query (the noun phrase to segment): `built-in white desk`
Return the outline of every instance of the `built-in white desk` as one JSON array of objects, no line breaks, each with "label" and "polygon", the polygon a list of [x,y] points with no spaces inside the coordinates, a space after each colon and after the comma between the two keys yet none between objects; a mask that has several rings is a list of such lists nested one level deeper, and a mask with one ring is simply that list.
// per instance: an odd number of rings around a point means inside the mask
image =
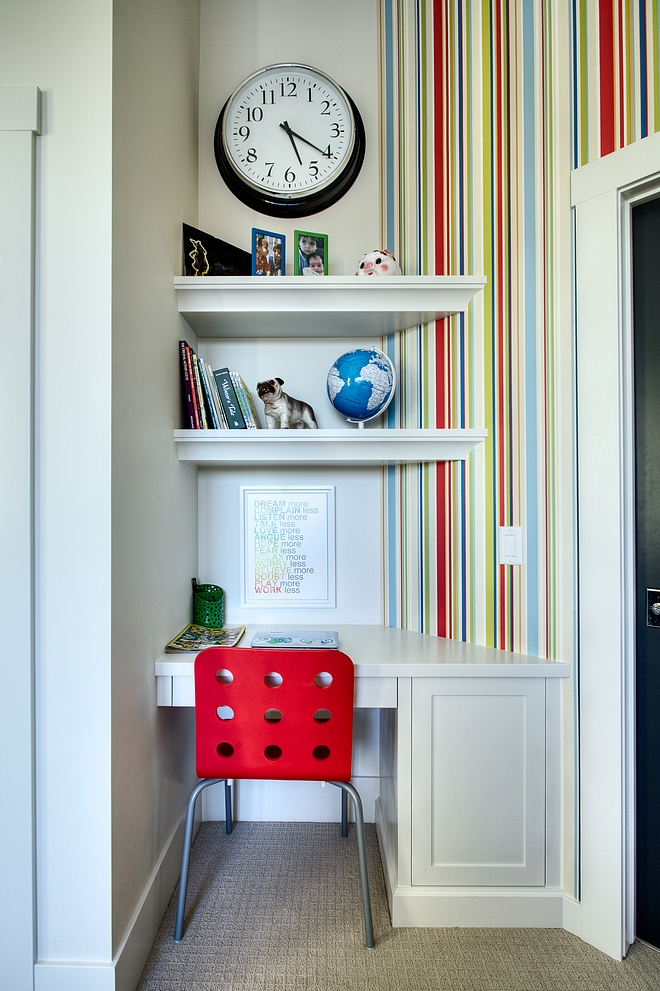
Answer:
[{"label": "built-in white desk", "polygon": [[[380,769],[376,819],[393,924],[415,926],[563,926],[565,892],[561,886],[561,767],[560,763],[561,679],[569,676],[569,665],[381,626],[331,626],[339,631],[339,646],[356,665],[356,707],[380,708]],[[193,706],[193,655],[164,654],[156,663],[159,706]],[[238,647],[247,647],[259,625],[248,627]]]},{"label": "built-in white desk", "polygon": [[[523,655],[378,625],[338,625],[340,649],[354,659],[356,679],[356,707],[377,708],[397,708],[397,682],[399,678],[509,678],[514,677],[549,678],[568,677],[569,665]],[[176,706],[194,706],[193,668],[196,652],[185,654],[163,654],[156,662],[159,705]],[[248,647],[256,631],[266,628],[264,623],[248,627],[237,647]],[[293,625],[290,629],[307,628]]]}]

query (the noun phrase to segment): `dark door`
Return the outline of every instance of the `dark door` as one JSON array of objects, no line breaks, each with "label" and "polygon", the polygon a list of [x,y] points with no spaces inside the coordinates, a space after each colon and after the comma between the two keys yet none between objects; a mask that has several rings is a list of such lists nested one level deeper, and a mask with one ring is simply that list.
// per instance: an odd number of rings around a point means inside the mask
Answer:
[{"label": "dark door", "polygon": [[636,481],[636,604],[637,844],[636,888],[637,892],[637,936],[660,948],[660,618],[651,607],[656,600],[660,605],[660,593],[648,595],[647,590],[660,590],[660,198],[633,208],[633,272]]}]

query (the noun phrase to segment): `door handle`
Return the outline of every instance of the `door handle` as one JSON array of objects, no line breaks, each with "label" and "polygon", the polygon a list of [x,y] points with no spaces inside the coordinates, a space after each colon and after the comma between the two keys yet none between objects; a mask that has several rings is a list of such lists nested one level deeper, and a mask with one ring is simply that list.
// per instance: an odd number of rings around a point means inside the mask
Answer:
[{"label": "door handle", "polygon": [[646,627],[660,628],[660,589],[646,589]]}]

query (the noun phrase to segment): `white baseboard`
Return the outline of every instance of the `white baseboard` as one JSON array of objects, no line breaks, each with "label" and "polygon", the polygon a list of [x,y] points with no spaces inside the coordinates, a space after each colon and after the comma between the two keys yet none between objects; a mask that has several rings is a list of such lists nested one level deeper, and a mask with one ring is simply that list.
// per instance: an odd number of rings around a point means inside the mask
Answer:
[{"label": "white baseboard", "polygon": [[392,898],[397,882],[397,875],[395,855],[395,851],[391,848],[388,831],[383,825],[382,816],[382,809],[380,797],[375,800],[375,822],[378,842],[380,851],[389,910],[391,914],[392,908]]},{"label": "white baseboard", "polygon": [[60,961],[62,962],[39,962],[35,964],[34,973],[34,985],[35,991],[115,991],[115,969],[112,963],[100,963],[96,964]]},{"label": "white baseboard", "polygon": [[393,927],[432,927],[563,928],[563,889],[533,888],[504,888],[500,890],[489,888],[458,888],[426,886],[397,886],[393,893],[391,914]]},{"label": "white baseboard", "polygon": [[179,876],[185,812],[168,839],[145,887],[117,951],[113,961],[95,963],[71,961],[40,961],[35,966],[35,991],[134,991],[158,931],[163,916],[176,885]]},{"label": "white baseboard", "polygon": [[563,928],[576,936],[581,937],[581,903],[565,894],[563,908]]}]

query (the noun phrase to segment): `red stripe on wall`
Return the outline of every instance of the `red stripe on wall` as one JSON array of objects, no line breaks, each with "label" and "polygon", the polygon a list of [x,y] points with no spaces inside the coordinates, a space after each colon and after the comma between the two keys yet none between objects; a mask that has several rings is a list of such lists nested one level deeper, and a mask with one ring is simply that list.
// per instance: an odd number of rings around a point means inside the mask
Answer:
[{"label": "red stripe on wall", "polygon": [[436,205],[435,228],[435,274],[442,275],[447,274],[447,259],[445,247],[445,218],[447,199],[447,188],[445,162],[446,146],[446,111],[445,102],[448,97],[448,88],[445,76],[448,70],[447,61],[443,56],[445,51],[445,43],[446,23],[443,10],[444,0],[435,0],[434,5],[433,33],[434,47],[434,148]]},{"label": "red stripe on wall", "polygon": [[614,48],[613,25],[613,0],[599,0],[599,48],[600,114],[600,151],[601,157],[615,151],[615,121]]},{"label": "red stripe on wall", "polygon": [[[449,41],[449,15],[448,4],[453,0],[434,0],[433,8],[434,70],[435,233],[435,273],[441,275],[450,273],[451,261],[449,251],[449,162],[450,143],[448,132],[450,90],[448,49]],[[447,463],[440,462],[436,467],[436,490],[437,576],[436,580],[437,636],[450,637],[447,607],[450,596],[449,545],[447,523],[451,513],[451,498]],[[435,379],[437,392],[436,401],[436,428],[448,427],[450,399],[448,336],[451,330],[449,319],[436,321],[435,330],[436,358]]]}]

